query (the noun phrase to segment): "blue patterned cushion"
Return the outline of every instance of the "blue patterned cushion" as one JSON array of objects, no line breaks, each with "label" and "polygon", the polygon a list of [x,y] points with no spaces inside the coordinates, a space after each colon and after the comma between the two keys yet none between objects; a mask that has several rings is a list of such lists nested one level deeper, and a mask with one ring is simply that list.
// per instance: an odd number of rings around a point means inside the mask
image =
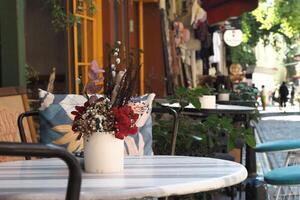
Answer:
[{"label": "blue patterned cushion", "polygon": [[141,96],[133,98],[131,101],[141,103],[147,106],[147,109],[141,117],[141,120],[139,124],[138,133],[125,138],[125,153],[129,155],[153,155],[152,144],[152,121],[151,114],[152,106],[152,102],[155,96],[155,94],[151,93],[152,94],[148,94]]},{"label": "blue patterned cushion", "polygon": [[[86,100],[86,98],[81,95],[67,94],[52,94],[42,90],[39,90],[39,96],[41,101],[40,114],[40,142],[46,144],[52,143],[64,146],[70,151],[72,152],[81,150],[83,146],[81,141],[76,140],[76,135],[71,129],[73,118],[71,111],[75,110],[75,105],[83,105]],[[125,154],[134,155],[153,155],[152,146],[152,122],[151,115],[149,115],[144,125],[138,129],[138,133],[134,135],[131,135],[125,138]],[[134,99],[137,101],[146,101],[148,96],[149,95],[145,95]],[[151,105],[149,111],[151,113]]]},{"label": "blue patterned cushion", "polygon": [[72,122],[74,117],[71,113],[74,109],[76,105],[83,105],[86,100],[82,95],[64,94],[57,94],[55,95],[42,90],[40,90],[39,95],[41,102],[40,112],[39,116],[40,128],[40,142],[46,144],[53,143],[59,145],[65,146],[70,152],[79,151],[82,149],[83,145],[82,140],[76,140],[77,135],[72,131]]}]

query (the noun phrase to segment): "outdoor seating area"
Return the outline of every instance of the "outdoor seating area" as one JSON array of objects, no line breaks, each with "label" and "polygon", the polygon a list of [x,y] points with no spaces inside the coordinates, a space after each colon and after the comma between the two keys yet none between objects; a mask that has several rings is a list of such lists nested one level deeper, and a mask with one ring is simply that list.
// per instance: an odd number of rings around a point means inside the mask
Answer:
[{"label": "outdoor seating area", "polygon": [[[56,139],[51,146],[37,144],[41,142],[47,144],[43,142],[41,133],[43,120],[48,119],[47,124],[51,124],[55,127],[62,126],[55,124],[57,117],[62,116],[61,111],[67,112],[66,108],[73,110],[79,101],[74,101],[75,97],[81,99],[80,95],[56,95],[50,104],[47,103],[47,97],[43,97],[43,101],[39,110],[28,111],[29,103],[26,95],[22,89],[10,87],[10,88],[0,88],[1,94],[0,101],[7,104],[12,104],[16,105],[17,102],[11,100],[20,96],[22,97],[21,106],[23,109],[19,116],[10,116],[8,113],[14,110],[6,111],[11,118],[15,123],[9,124],[12,131],[7,134],[20,143],[10,143],[4,140],[0,144],[0,154],[6,156],[0,166],[3,170],[3,175],[6,175],[5,170],[13,166],[17,171],[24,170],[26,180],[22,175],[18,181],[5,186],[4,182],[10,180],[3,176],[1,198],[5,199],[22,197],[26,199],[35,198],[48,199],[47,193],[55,191],[45,183],[35,184],[31,186],[30,179],[35,180],[36,176],[32,177],[30,174],[49,173],[49,177],[45,175],[45,181],[51,177],[50,174],[63,174],[59,171],[55,172],[45,172],[42,166],[53,166],[57,166],[59,161],[51,159],[47,161],[44,159],[40,160],[47,163],[43,164],[39,160],[44,157],[48,158],[56,157],[65,161],[70,171],[69,177],[62,177],[69,186],[62,184],[60,189],[55,189],[57,198],[78,199],[89,199],[91,195],[95,198],[110,199],[117,199],[140,198],[147,196],[159,197],[170,196],[177,196],[214,190],[228,187],[241,182],[247,177],[247,169],[242,165],[232,161],[236,159],[228,154],[216,154],[212,157],[206,149],[202,152],[198,151],[199,161],[195,155],[187,152],[183,153],[182,150],[176,151],[178,144],[178,135],[180,120],[184,120],[181,115],[189,116],[189,112],[195,118],[192,114],[199,113],[196,120],[200,121],[206,118],[208,114],[229,115],[246,115],[241,119],[248,119],[247,115],[253,113],[255,109],[251,107],[228,105],[218,105],[214,110],[210,109],[202,109],[198,110],[192,106],[185,108],[184,114],[180,113],[178,108],[171,104],[160,103],[153,107],[150,105],[153,122],[150,121],[150,126],[159,124],[156,118],[167,120],[170,125],[166,131],[168,135],[166,135],[167,140],[164,151],[153,155],[165,155],[163,156],[153,156],[154,161],[148,161],[155,151],[160,151],[162,144],[157,141],[156,135],[142,129],[148,129],[147,121],[139,130],[138,137],[132,138],[135,140],[125,139],[125,147],[127,154],[134,157],[125,157],[124,164],[124,171],[119,175],[123,176],[128,173],[128,176],[141,176],[134,181],[137,188],[124,185],[124,190],[117,185],[109,187],[98,188],[93,192],[89,189],[83,193],[91,192],[87,197],[83,196],[80,197],[80,192],[74,193],[70,192],[79,189],[81,182],[85,183],[85,177],[83,157],[81,152],[80,145],[76,145],[74,138],[71,134],[68,140],[63,141],[64,136],[59,138],[60,144]],[[137,174],[133,175],[129,167],[136,165],[141,165],[143,162],[148,168],[139,170],[132,168]],[[157,175],[142,175],[141,172],[148,173],[152,173],[156,170],[156,166],[160,166],[161,170],[154,173]],[[38,167],[35,165],[41,166],[40,171],[32,172],[27,176],[27,170],[34,169]],[[52,114],[54,118],[48,117],[51,106],[55,107],[56,113]],[[110,191],[115,188],[120,189],[120,194],[111,195]],[[201,139],[194,136],[196,142],[201,145],[205,146],[207,142],[201,142]],[[160,179],[155,178],[148,180],[150,184],[154,181],[154,185],[149,185],[146,181],[148,177],[160,177]],[[59,110],[56,99],[64,101]],[[13,162],[9,160],[15,160],[15,156],[24,156],[25,160],[21,158]],[[63,134],[68,134],[68,128],[65,126]],[[138,184],[142,177],[145,186]],[[147,163],[154,163],[153,167],[150,169]],[[150,103],[144,97],[144,103],[148,104],[148,108]],[[217,166],[220,166],[220,172],[216,174]],[[224,167],[228,167],[228,169],[225,174],[223,174]],[[210,171],[208,166],[214,166],[214,170]],[[153,150],[148,151],[149,145],[153,146]],[[45,185],[46,188],[40,190],[40,185]],[[19,169],[17,168],[25,165],[29,167]],[[48,105],[48,109],[44,110],[43,105]],[[27,183],[19,183],[23,178]],[[66,149],[57,146],[58,144],[63,145]],[[40,131],[36,131],[34,127],[39,127]],[[238,157],[239,163],[244,158]],[[105,186],[110,183],[104,183],[100,185]],[[64,100],[73,99],[68,103]],[[62,165],[61,170],[67,170]],[[78,177],[72,181],[72,176]],[[129,161],[128,171],[126,165]],[[175,182],[175,177],[180,178]],[[204,137],[202,141],[208,141]],[[67,150],[73,152],[73,154],[67,152]],[[170,183],[164,182],[170,179]],[[183,173],[179,176],[178,171]],[[184,157],[174,155],[185,155]],[[47,92],[48,96],[53,95]],[[193,157],[186,157],[191,154]],[[69,162],[70,157],[74,158]],[[44,111],[48,111],[47,116]],[[167,165],[162,168],[162,164]],[[117,173],[107,173],[112,175]],[[22,189],[22,185],[27,187]],[[248,120],[243,122],[247,124]],[[139,162],[134,164],[135,160]],[[50,170],[58,169],[56,167]],[[74,173],[80,173],[75,176]],[[138,142],[134,142],[137,138]],[[213,158],[205,158],[208,156]],[[159,145],[159,148],[154,148]],[[204,173],[206,178],[203,177]],[[88,187],[83,185],[84,188]]]},{"label": "outdoor seating area", "polygon": [[127,199],[148,200],[292,200],[300,198],[300,82],[300,13],[300,0],[287,1],[275,0],[267,1],[247,0],[71,0],[0,0],[0,200],[123,200]]}]

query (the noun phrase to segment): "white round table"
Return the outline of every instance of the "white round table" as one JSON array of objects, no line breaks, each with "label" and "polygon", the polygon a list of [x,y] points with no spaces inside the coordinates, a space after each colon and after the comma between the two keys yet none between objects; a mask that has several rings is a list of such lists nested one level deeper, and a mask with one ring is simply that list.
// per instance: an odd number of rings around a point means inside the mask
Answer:
[{"label": "white round table", "polygon": [[[245,167],[238,163],[217,159],[198,157],[166,156],[130,156],[125,158],[125,167],[124,172],[112,174],[93,174],[83,173],[80,200],[99,199],[124,199],[150,197],[158,197],[174,195],[180,195],[213,190],[226,187],[237,184],[246,179],[247,173]],[[0,200],[22,199],[41,200],[64,199],[67,185],[68,170],[64,162],[58,159],[42,159],[38,160],[20,161],[0,163]]]},{"label": "white round table", "polygon": [[[251,114],[255,112],[255,108],[254,107],[242,106],[236,105],[232,105],[216,104],[216,106],[215,108],[207,109],[199,109],[195,108],[192,104],[190,104],[185,107],[184,106],[184,111],[195,113],[212,114]],[[170,103],[163,103],[162,106],[174,108],[174,109],[178,109],[180,108],[180,104],[178,103],[168,104]]]}]

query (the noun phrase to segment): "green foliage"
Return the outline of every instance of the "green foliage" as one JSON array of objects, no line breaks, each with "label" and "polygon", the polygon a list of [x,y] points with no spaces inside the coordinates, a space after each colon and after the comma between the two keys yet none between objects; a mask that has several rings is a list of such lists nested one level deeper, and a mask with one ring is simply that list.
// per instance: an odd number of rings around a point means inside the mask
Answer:
[{"label": "green foliage", "polygon": [[244,67],[251,65],[255,65],[256,61],[255,53],[254,52],[253,47],[245,43],[242,43],[242,44],[236,47],[229,47],[229,51],[231,62],[235,64],[240,64]]},{"label": "green foliage", "polygon": [[287,0],[289,1],[283,0],[274,0],[274,11],[276,15],[276,20],[280,21],[281,27],[283,31],[283,32],[287,32],[292,37],[300,33],[300,17],[299,13],[300,9],[300,0]]},{"label": "green foliage", "polygon": [[[219,147],[223,145],[224,141],[220,139],[224,136],[228,138],[228,144],[226,144],[228,151],[236,147],[237,141],[240,141],[249,145],[254,148],[255,144],[255,139],[251,131],[251,129],[247,129],[243,127],[234,127],[232,118],[228,117],[219,117],[216,115],[211,115],[201,122],[199,119],[195,119],[190,116],[180,116],[178,133],[176,147],[176,155],[205,156],[210,155],[218,151]],[[160,115],[156,115],[154,119],[153,132],[153,145],[154,153],[160,155],[169,154],[171,147],[171,139],[172,121],[167,118],[164,118]]]},{"label": "green foliage", "polygon": [[257,97],[259,93],[258,89],[247,85],[248,84],[246,84],[241,83],[236,86],[234,91],[230,94],[230,99],[235,100],[253,101],[256,101]]},{"label": "green foliage", "polygon": [[[180,116],[176,147],[176,155],[186,155],[201,156],[206,155],[206,140],[205,134],[200,132],[200,124],[199,120],[196,120],[186,116]],[[164,155],[169,154],[171,149],[172,121],[167,118],[163,118],[161,115],[157,115],[154,119],[153,130],[153,147],[155,155]]]},{"label": "green foliage", "polygon": [[250,115],[249,119],[250,117],[250,121],[253,121],[258,122],[259,119],[261,119],[261,116],[258,110],[259,109],[255,109],[254,113]]},{"label": "green foliage", "polygon": [[96,7],[94,3],[94,0],[85,0],[85,1],[87,5],[88,9],[87,8],[88,15],[93,16],[96,12],[96,10],[97,12]]},{"label": "green foliage", "polygon": [[[282,51],[285,55],[282,57],[283,63],[289,63],[294,62],[293,57],[298,53],[296,48],[300,46],[298,41],[300,30],[300,17],[299,13],[300,7],[300,0],[274,0],[272,1],[260,1],[258,8],[252,12],[242,15],[241,20],[242,29],[244,34],[244,41],[253,47],[261,40],[266,45],[270,44],[278,51]],[[293,77],[295,74],[295,70],[294,66],[287,66],[287,77]]]},{"label": "green foliage", "polygon": [[39,80],[39,72],[33,67],[27,64],[26,63],[25,68],[26,69],[25,74],[27,83],[29,84],[33,82],[35,82]]},{"label": "green foliage", "polygon": [[[255,46],[260,39],[264,40],[265,45],[270,43],[277,48],[278,40],[277,35],[281,35],[289,45],[292,44],[292,38],[298,37],[300,30],[300,17],[299,13],[300,7],[300,0],[288,0],[290,1],[282,0],[275,0],[273,1],[260,1],[258,8],[251,13],[247,13],[242,16],[241,20],[242,28],[244,35],[244,41],[251,45],[251,46]],[[270,41],[270,35],[273,35],[274,40]]]},{"label": "green foliage", "polygon": [[200,128],[201,132],[206,133],[208,136],[208,141],[209,149],[211,149],[214,151],[215,147],[218,146],[222,145],[220,138],[222,136],[227,136],[228,140],[228,144],[227,146],[229,151],[236,147],[238,140],[242,142],[247,144],[252,147],[255,147],[255,139],[251,129],[247,129],[243,127],[234,127],[232,118],[228,117],[220,117],[216,115],[211,115],[207,117],[205,121],[200,124]]},{"label": "green foliage", "polygon": [[190,103],[196,108],[199,109],[201,108],[201,103],[200,105],[199,97],[203,96],[204,95],[210,95],[214,94],[215,89],[214,88],[204,87],[191,89],[183,87],[182,87],[175,89],[174,95],[167,97],[171,104],[172,103],[179,103],[181,110]]},{"label": "green foliage", "polygon": [[[53,26],[55,32],[60,32],[58,31],[66,30],[69,26],[73,26],[77,23],[80,23],[80,18],[76,16],[72,13],[68,16],[66,12],[64,7],[61,4],[65,2],[61,0],[49,0],[45,2],[51,6],[51,13],[52,17],[51,22]],[[87,11],[90,16],[94,15],[96,11],[96,7],[93,1],[94,0],[84,0],[87,6]]]},{"label": "green foliage", "polygon": [[260,38],[264,38],[265,33],[260,29],[257,27],[261,27],[261,23],[257,21],[254,15],[250,13],[244,13],[241,18],[241,22],[243,34],[244,39],[243,37],[244,42],[245,42],[252,47],[255,47],[258,42]]}]

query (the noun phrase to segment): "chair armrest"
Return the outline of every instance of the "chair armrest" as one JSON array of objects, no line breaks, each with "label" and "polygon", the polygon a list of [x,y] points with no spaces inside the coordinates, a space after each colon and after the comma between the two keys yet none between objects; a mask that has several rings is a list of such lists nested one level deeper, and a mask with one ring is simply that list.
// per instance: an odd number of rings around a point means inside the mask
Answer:
[{"label": "chair armrest", "polygon": [[284,151],[293,151],[300,150],[300,139],[293,139],[295,140],[289,139],[291,140],[280,140],[268,142],[263,143],[256,145],[255,151],[258,152],[267,152]]},{"label": "chair armrest", "polygon": [[39,111],[29,111],[27,112],[21,113],[18,117],[17,124],[18,122],[18,127],[21,140],[23,143],[27,143],[27,141],[23,125],[23,119],[26,117],[34,116],[38,116],[39,115]]},{"label": "chair armrest", "polygon": [[167,107],[153,107],[152,109],[152,113],[167,113],[173,116],[172,136],[171,149],[171,155],[175,155],[176,145],[177,136],[178,130],[179,121],[178,114],[174,109]]},{"label": "chair armrest", "polygon": [[53,145],[31,144],[18,143],[8,142],[0,142],[0,155],[13,156],[39,156],[48,158],[52,157],[56,157],[64,160],[67,165],[69,170],[69,174],[67,190],[66,195],[66,200],[79,200],[81,185],[81,168],[76,158],[71,154],[64,149]]}]

